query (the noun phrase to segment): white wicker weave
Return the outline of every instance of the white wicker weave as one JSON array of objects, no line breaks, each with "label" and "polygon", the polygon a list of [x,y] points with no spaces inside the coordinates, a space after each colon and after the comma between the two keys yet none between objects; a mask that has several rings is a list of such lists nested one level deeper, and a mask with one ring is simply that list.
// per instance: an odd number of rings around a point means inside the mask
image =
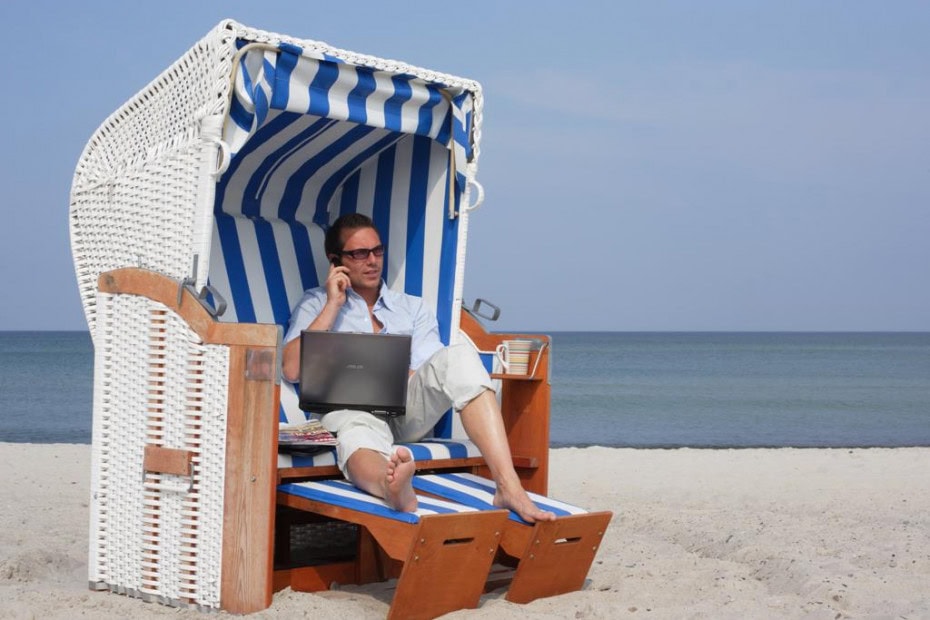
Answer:
[{"label": "white wicker weave", "polygon": [[[97,301],[98,310],[92,471],[91,542],[89,575],[92,585],[176,605],[219,607],[224,483],[228,364],[228,348],[216,345],[205,345],[175,313],[140,296],[100,294]],[[143,472],[143,451],[146,444],[192,451],[194,468],[192,477]]]}]

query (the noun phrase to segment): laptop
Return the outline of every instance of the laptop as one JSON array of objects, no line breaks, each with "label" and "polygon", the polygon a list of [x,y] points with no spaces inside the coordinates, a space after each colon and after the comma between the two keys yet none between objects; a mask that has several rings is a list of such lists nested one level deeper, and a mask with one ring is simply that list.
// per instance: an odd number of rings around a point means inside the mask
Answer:
[{"label": "laptop", "polygon": [[354,409],[386,416],[400,416],[405,414],[406,397],[411,351],[411,336],[407,335],[313,331],[305,330],[301,334],[299,405],[302,410],[322,414],[341,409]]}]

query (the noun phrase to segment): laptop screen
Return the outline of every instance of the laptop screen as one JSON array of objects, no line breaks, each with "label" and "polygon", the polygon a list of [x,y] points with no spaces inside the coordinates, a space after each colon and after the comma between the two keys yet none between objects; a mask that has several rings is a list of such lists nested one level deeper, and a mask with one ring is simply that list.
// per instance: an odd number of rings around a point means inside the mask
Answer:
[{"label": "laptop screen", "polygon": [[324,413],[341,409],[354,409],[382,415],[395,416],[405,414],[407,383],[411,351],[411,335],[348,333],[306,330],[301,335],[300,381],[299,386],[300,408],[305,411]]}]

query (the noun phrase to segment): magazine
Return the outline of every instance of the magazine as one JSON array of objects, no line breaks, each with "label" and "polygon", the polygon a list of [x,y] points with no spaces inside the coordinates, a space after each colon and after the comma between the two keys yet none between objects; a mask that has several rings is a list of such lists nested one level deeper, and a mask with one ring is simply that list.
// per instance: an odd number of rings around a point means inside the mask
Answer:
[{"label": "magazine", "polygon": [[335,446],[337,442],[336,437],[324,428],[319,420],[312,420],[301,424],[283,424],[279,426],[279,440],[278,442],[280,446],[306,446],[310,447],[321,446]]}]

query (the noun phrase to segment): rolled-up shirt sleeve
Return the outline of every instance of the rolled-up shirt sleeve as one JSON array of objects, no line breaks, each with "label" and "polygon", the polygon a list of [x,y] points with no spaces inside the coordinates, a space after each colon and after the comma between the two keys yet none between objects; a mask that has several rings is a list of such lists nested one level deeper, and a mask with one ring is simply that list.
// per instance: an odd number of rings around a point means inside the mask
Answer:
[{"label": "rolled-up shirt sleeve", "polygon": [[284,344],[298,337],[322,311],[326,301],[325,292],[324,290],[321,295],[318,289],[312,289],[305,292],[301,299],[292,313],[284,339]]}]

